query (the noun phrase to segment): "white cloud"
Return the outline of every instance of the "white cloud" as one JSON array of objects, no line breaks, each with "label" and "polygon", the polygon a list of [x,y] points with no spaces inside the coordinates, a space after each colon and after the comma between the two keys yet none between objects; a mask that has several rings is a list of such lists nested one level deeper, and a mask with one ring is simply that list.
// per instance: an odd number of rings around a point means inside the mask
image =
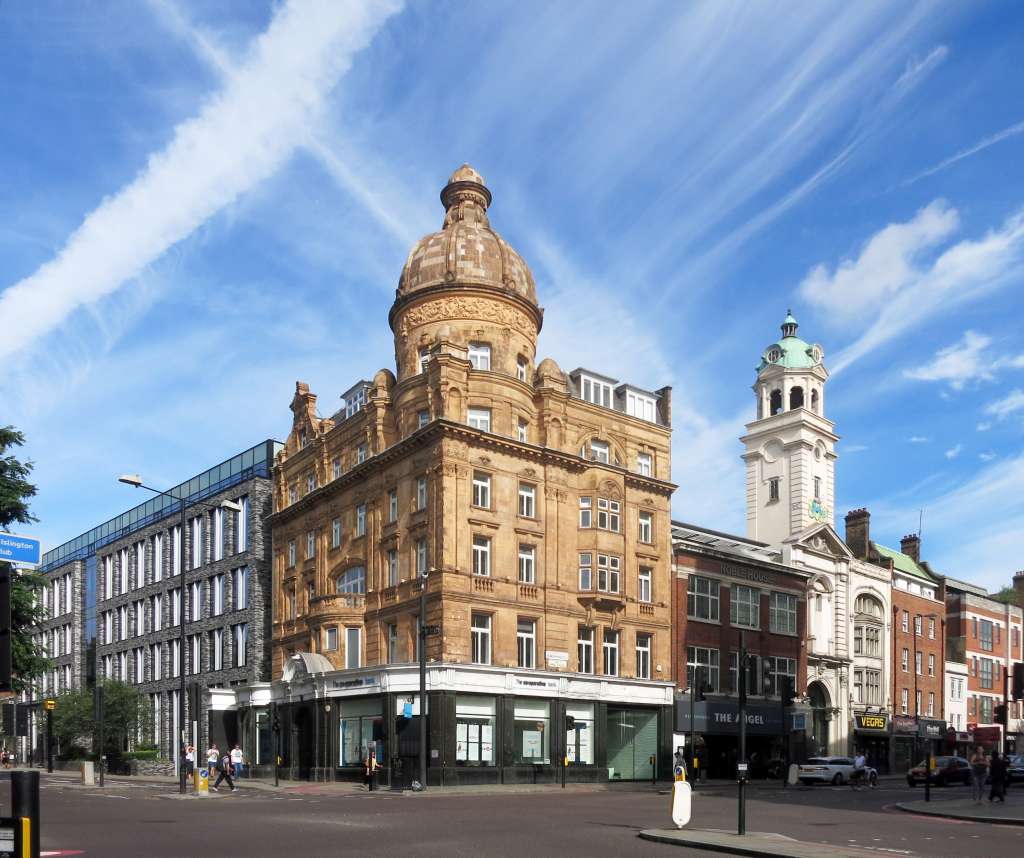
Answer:
[{"label": "white cloud", "polygon": [[278,10],[265,33],[255,40],[248,57],[220,92],[206,102],[198,114],[178,126],[168,147],[152,156],[136,179],[93,209],[56,257],[0,295],[0,318],[5,318],[7,335],[0,340],[0,358],[10,356],[60,325],[73,311],[110,295],[220,210],[276,171],[306,137],[307,125],[317,117],[327,95],[350,66],[354,55],[369,42],[384,21],[400,7],[397,0],[352,1],[294,0]]},{"label": "white cloud", "polygon": [[902,91],[912,88],[924,77],[945,60],[949,52],[947,46],[939,45],[922,59],[912,58],[908,60],[904,71],[894,85],[894,89]]},{"label": "white cloud", "polygon": [[985,407],[984,412],[1001,420],[1024,409],[1024,390],[1019,389],[1015,389],[1004,397],[991,403]]},{"label": "white cloud", "polygon": [[994,380],[996,371],[1003,368],[1024,368],[1024,355],[995,357],[986,352],[992,341],[990,337],[968,330],[959,342],[939,350],[931,361],[918,367],[903,371],[905,377],[926,381],[946,381],[954,390],[961,390],[969,381]]},{"label": "white cloud", "polygon": [[927,436],[915,436],[917,435],[909,437],[907,442],[917,444],[924,443],[928,443],[930,440]]},{"label": "white cloud", "polygon": [[953,447],[946,450],[944,454],[947,459],[951,460],[955,459],[959,456],[963,448],[963,444],[958,443]]},{"label": "white cloud", "polygon": [[850,454],[862,452],[867,450],[870,448],[866,445],[860,444],[853,444],[851,445],[843,446],[842,451],[845,453]]},{"label": "white cloud", "polygon": [[988,462],[996,458],[997,454],[991,451],[987,451],[985,452],[979,453],[978,458],[984,462]]},{"label": "white cloud", "polygon": [[976,430],[980,432],[988,431],[990,429],[992,424],[989,422],[979,422],[976,427]]},{"label": "white cloud", "polygon": [[962,160],[971,156],[1007,139],[1024,133],[1024,120],[1008,127],[994,134],[987,136],[977,143],[961,151],[931,167],[917,174],[904,182],[903,187],[939,172]]},{"label": "white cloud", "polygon": [[991,342],[991,338],[968,330],[959,342],[938,351],[932,361],[918,367],[903,371],[906,377],[918,380],[931,381],[947,381],[955,389],[961,389],[969,381],[977,379],[992,380],[991,364],[982,360],[983,353]]},{"label": "white cloud", "polygon": [[915,486],[894,503],[892,495],[871,504],[873,529],[877,526],[880,533],[902,534],[908,521],[917,521],[920,508],[924,508],[922,553],[940,573],[993,588],[1003,586],[1017,567],[1024,532],[1024,496],[1019,489],[1024,483],[1024,455],[1009,459],[1000,459],[982,468],[967,482],[953,482],[927,491],[923,486]]},{"label": "white cloud", "polygon": [[934,315],[1006,285],[1021,275],[1024,258],[1024,210],[1013,213],[998,229],[992,230],[980,239],[965,239],[953,244],[947,244],[960,225],[957,211],[938,199],[922,209],[909,222],[888,224],[865,243],[857,258],[842,260],[832,271],[825,263],[812,268],[799,287],[802,296],[821,311],[824,319],[859,333],[854,342],[832,357],[831,366],[833,374]]}]

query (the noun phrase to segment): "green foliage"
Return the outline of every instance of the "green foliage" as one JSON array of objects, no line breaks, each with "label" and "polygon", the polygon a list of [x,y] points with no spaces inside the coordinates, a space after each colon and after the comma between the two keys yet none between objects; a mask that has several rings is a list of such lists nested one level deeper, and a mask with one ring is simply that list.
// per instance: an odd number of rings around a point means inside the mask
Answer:
[{"label": "green foliage", "polygon": [[1000,602],[1013,605],[1018,604],[1018,592],[1011,586],[1005,586],[999,591],[991,596],[993,599]]},{"label": "green foliage", "polygon": [[[12,686],[19,693],[50,668],[50,662],[42,653],[30,631],[46,617],[41,606],[33,604],[33,593],[45,583],[43,577],[32,573],[19,573],[12,576]],[[28,499],[36,494],[36,487],[28,481],[33,467],[31,462],[22,462],[10,452],[12,448],[22,446],[25,442],[24,435],[10,426],[0,427],[0,530],[8,530],[12,524],[29,524],[37,520],[29,510]],[[10,572],[10,564],[4,564],[6,571]]]},{"label": "green foliage", "polygon": [[[129,740],[138,734],[140,726],[148,726],[151,722],[148,700],[137,692],[133,686],[116,680],[109,680],[99,683],[103,690],[104,704],[103,730],[104,734],[104,751],[111,760],[123,759]],[[62,747],[70,749],[92,738],[94,748],[98,747],[99,723],[96,718],[94,692],[88,688],[65,693],[58,696],[53,718],[53,730]]]}]

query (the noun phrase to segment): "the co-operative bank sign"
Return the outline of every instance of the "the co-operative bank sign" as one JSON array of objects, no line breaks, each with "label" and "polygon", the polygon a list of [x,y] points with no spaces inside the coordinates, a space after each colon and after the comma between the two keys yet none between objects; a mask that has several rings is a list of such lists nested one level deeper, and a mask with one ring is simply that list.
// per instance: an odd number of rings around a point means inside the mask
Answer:
[{"label": "the co-operative bank sign", "polygon": [[33,538],[4,533],[0,533],[0,560],[21,565],[38,566],[41,560],[41,553],[40,540]]}]

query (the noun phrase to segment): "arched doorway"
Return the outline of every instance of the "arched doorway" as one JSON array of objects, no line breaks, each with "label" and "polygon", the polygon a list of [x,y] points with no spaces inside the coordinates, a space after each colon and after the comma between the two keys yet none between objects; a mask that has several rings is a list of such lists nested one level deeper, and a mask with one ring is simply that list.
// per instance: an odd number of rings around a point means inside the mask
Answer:
[{"label": "arched doorway", "polygon": [[811,749],[812,753],[820,755],[827,755],[829,751],[829,744],[830,698],[827,690],[821,682],[813,682],[808,687],[808,694],[810,705],[812,709],[812,724]]}]

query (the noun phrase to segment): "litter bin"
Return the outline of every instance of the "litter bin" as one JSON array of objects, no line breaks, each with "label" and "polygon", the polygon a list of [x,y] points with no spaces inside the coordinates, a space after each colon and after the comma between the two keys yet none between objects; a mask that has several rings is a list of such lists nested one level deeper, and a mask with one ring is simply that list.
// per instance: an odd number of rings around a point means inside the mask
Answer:
[{"label": "litter bin", "polygon": [[80,768],[81,776],[81,783],[84,785],[91,786],[95,785],[95,774],[94,763],[91,761],[83,761]]}]

